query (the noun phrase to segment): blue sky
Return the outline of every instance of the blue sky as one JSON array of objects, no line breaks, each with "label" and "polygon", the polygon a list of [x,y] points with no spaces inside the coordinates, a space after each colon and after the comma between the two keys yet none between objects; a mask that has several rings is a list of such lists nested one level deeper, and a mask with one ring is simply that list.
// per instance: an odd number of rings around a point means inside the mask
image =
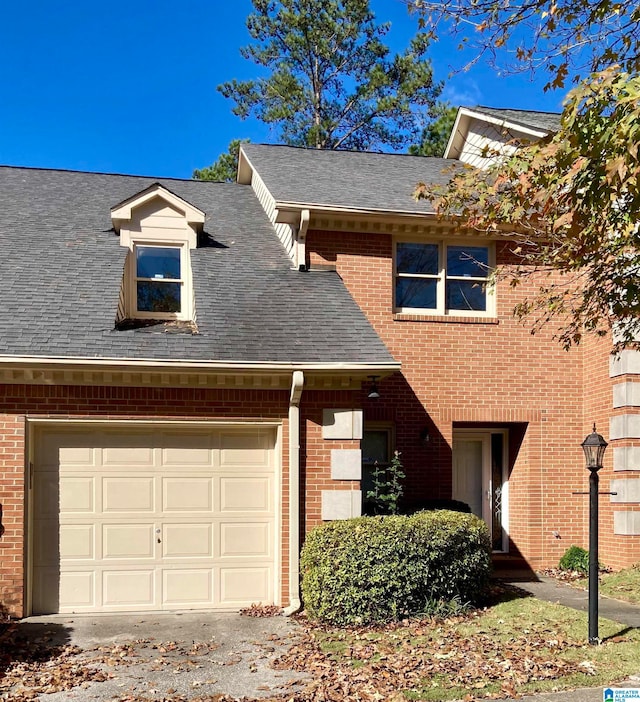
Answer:
[{"label": "blue sky", "polygon": [[[225,80],[255,77],[255,66],[240,57],[239,48],[248,42],[245,20],[251,9],[251,0],[112,0],[108,2],[28,0],[4,3],[0,35],[0,164],[190,178],[193,169],[209,165],[233,138],[249,138],[256,143],[276,140],[267,127],[254,120],[241,120],[231,113],[232,104],[216,92],[216,86]],[[563,94],[542,92],[543,79],[532,83],[528,76],[499,77],[483,63],[448,78],[451,69],[464,65],[466,55],[456,50],[457,41],[443,35],[430,51],[436,78],[447,82],[443,97],[454,103],[559,111]],[[392,21],[388,42],[395,50],[402,50],[418,27],[401,0],[372,0],[371,5],[380,21]]]}]

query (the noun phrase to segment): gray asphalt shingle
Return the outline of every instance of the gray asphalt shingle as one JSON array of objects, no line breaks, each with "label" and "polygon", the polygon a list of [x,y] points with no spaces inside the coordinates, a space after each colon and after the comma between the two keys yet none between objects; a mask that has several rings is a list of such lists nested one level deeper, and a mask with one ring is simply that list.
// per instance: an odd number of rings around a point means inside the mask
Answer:
[{"label": "gray asphalt shingle", "polygon": [[546,131],[551,133],[555,132],[559,129],[561,113],[557,113],[525,110],[521,110],[501,108],[494,108],[482,106],[469,107],[468,109],[519,125],[526,126]]},{"label": "gray asphalt shingle", "polygon": [[446,170],[459,165],[458,161],[439,158],[395,154],[307,149],[295,147],[249,143],[242,145],[242,149],[274,198],[279,202],[347,208],[357,210],[377,210],[420,214],[434,213],[430,202],[413,200],[413,193],[418,183],[445,184],[449,179]]},{"label": "gray asphalt shingle", "polygon": [[[1,326],[0,355],[83,358],[109,358],[311,363],[388,363],[394,360],[344,286],[336,272],[302,273],[294,270],[263,211],[249,187],[239,185],[49,170],[0,167],[0,240],[5,253],[0,264]],[[191,251],[194,289],[199,334],[166,333],[163,326],[131,330],[115,330],[115,320],[126,253],[112,227],[109,208],[144,189],[156,181],[206,213],[205,230],[209,243]]]}]

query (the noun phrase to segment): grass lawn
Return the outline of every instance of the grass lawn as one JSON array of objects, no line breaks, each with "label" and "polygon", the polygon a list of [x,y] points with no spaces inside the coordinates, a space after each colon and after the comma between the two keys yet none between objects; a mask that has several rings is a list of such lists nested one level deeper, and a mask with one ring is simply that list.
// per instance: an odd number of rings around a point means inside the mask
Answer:
[{"label": "grass lawn", "polygon": [[601,646],[587,645],[587,618],[585,614],[557,605],[520,595],[520,591],[506,591],[495,603],[483,610],[442,620],[411,621],[385,626],[348,630],[307,626],[307,640],[293,656],[299,658],[319,682],[344,691],[344,699],[426,700],[469,700],[610,684],[640,672],[640,632],[604,619],[600,622]]},{"label": "grass lawn", "polygon": [[[600,594],[613,598],[625,601],[633,604],[640,605],[640,564],[636,564],[635,566],[616,573],[606,573],[600,574],[599,581],[599,590]],[[575,581],[575,585],[585,588],[588,587],[588,578],[581,578]]]}]

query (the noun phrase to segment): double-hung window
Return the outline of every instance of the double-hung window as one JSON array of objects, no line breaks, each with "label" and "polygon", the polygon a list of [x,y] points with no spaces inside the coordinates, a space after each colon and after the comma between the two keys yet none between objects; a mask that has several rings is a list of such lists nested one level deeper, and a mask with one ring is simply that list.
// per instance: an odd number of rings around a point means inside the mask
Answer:
[{"label": "double-hung window", "polygon": [[188,315],[185,306],[185,274],[187,267],[185,258],[188,254],[185,245],[176,245],[136,243],[133,249],[134,256],[133,263],[133,303],[137,317],[181,319]]},{"label": "double-hung window", "polygon": [[405,242],[397,241],[395,253],[395,308],[397,312],[466,316],[489,316],[494,314],[494,299],[489,284],[489,276],[494,264],[494,250],[491,244],[483,245],[441,242]]}]

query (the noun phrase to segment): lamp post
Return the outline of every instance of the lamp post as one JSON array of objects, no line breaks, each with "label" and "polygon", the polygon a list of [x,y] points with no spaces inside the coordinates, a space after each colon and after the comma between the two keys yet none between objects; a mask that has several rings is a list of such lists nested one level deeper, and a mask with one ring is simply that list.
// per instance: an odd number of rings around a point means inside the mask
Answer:
[{"label": "lamp post", "polygon": [[598,472],[602,467],[602,461],[607,444],[603,437],[596,432],[596,427],[594,422],[593,432],[587,436],[581,445],[585,454],[586,462],[586,468],[590,471],[589,486],[590,509],[589,514],[589,570],[588,585],[589,589],[588,614],[588,638],[590,644],[599,644],[598,627],[598,508],[599,480]]}]

